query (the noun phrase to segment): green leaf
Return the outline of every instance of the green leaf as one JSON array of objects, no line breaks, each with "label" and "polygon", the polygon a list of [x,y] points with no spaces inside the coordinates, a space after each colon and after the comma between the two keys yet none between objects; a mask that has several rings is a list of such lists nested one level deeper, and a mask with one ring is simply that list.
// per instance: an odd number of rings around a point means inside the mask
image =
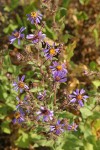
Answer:
[{"label": "green leaf", "polygon": [[15,143],[16,145],[22,148],[28,148],[29,147],[30,139],[28,134],[23,132],[22,131],[22,136],[21,134]]},{"label": "green leaf", "polygon": [[72,0],[63,0],[62,4],[63,6],[63,7],[67,8],[69,5],[71,1]]},{"label": "green leaf", "polygon": [[7,109],[6,105],[1,105],[0,108],[0,119],[4,119],[6,117],[7,113]]},{"label": "green leaf", "polygon": [[94,150],[93,145],[89,143],[86,143],[84,146],[84,150]]},{"label": "green leaf", "polygon": [[95,61],[91,61],[89,65],[91,70],[96,70],[97,66],[96,62]]},{"label": "green leaf", "polygon": [[92,81],[93,84],[97,89],[100,85],[100,80],[96,80]]},{"label": "green leaf", "polygon": [[97,48],[99,45],[99,34],[97,29],[94,29],[93,31],[93,35],[95,40],[96,46]]},{"label": "green leaf", "polygon": [[82,116],[84,119],[94,114],[93,113],[93,112],[88,109],[89,108],[84,107],[80,109],[80,111],[82,114]]},{"label": "green leaf", "polygon": [[[83,146],[83,144],[82,140],[77,137],[76,136],[72,134],[68,134],[66,137],[64,147],[63,145],[63,150],[75,150],[79,150],[79,147]],[[66,148],[67,148],[68,149],[66,149]]]},{"label": "green leaf", "polygon": [[4,133],[10,134],[11,132],[11,130],[9,126],[9,122],[8,121],[4,121],[1,125],[1,128]]},{"label": "green leaf", "polygon": [[76,41],[72,42],[74,43],[68,45],[66,49],[67,55],[67,60],[70,61],[70,60],[74,54],[74,50],[76,47]]},{"label": "green leaf", "polygon": [[56,32],[55,34],[54,31],[51,29],[46,25],[45,24],[45,29],[46,31],[45,32],[48,37],[54,40],[58,39],[57,38]]},{"label": "green leaf", "polygon": [[10,24],[5,28],[3,30],[4,33],[8,33],[15,30],[18,26],[19,25],[14,24]]},{"label": "green leaf", "polygon": [[88,14],[87,16],[86,12],[82,11],[80,12],[78,12],[77,17],[79,20],[88,20]]}]

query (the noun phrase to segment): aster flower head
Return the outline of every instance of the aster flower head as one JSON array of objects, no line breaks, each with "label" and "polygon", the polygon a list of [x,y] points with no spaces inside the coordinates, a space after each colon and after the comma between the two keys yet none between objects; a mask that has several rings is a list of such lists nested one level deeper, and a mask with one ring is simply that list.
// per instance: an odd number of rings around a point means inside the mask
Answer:
[{"label": "aster flower head", "polygon": [[35,12],[34,11],[32,12],[31,13],[26,15],[27,17],[27,21],[28,19],[31,23],[32,24],[39,24],[42,19],[42,15],[43,16],[39,11]]},{"label": "aster flower head", "polygon": [[14,90],[18,91],[18,89],[19,89],[21,93],[22,93],[24,89],[27,89],[28,91],[29,87],[23,82],[25,78],[25,76],[24,74],[21,78],[20,80],[18,76],[18,81],[13,83],[14,89]]},{"label": "aster flower head", "polygon": [[65,64],[60,64],[56,61],[54,61],[53,64],[53,66],[50,66],[50,68],[54,74],[55,71],[60,72],[61,72],[61,71],[66,73],[67,75],[68,72],[66,68],[65,69]]},{"label": "aster flower head", "polygon": [[70,102],[73,103],[78,103],[82,108],[84,105],[83,101],[87,101],[85,100],[89,97],[86,95],[84,95],[85,91],[84,89],[78,90],[80,89],[76,89],[76,91],[72,91],[74,92],[70,95],[68,96],[71,98]]},{"label": "aster flower head", "polygon": [[64,72],[57,72],[57,71],[53,73],[53,77],[55,82],[62,82],[60,83],[65,82],[67,81],[66,73]]},{"label": "aster flower head", "polygon": [[42,31],[40,31],[36,34],[30,34],[26,36],[26,39],[31,40],[33,44],[40,43],[38,42],[43,42],[43,41],[46,36],[45,34],[42,34]]},{"label": "aster flower head", "polygon": [[37,119],[39,120],[40,118],[44,119],[42,120],[46,122],[52,120],[53,118],[53,111],[51,111],[44,107],[40,107],[40,112],[39,110],[36,114],[38,115]]},{"label": "aster flower head", "polygon": [[27,28],[25,27],[21,27],[19,31],[15,30],[12,34],[13,35],[9,36],[9,40],[11,45],[15,40],[18,40],[18,45],[20,45],[20,40],[24,38],[24,34],[21,33]]},{"label": "aster flower head", "polygon": [[56,124],[57,125],[51,125],[50,127],[50,131],[53,132],[58,135],[62,133],[63,131],[64,133],[64,128],[63,130],[64,124],[61,124],[61,121],[59,119]]},{"label": "aster flower head", "polygon": [[53,57],[59,53],[60,53],[60,49],[55,47],[55,43],[54,42],[53,46],[50,46],[47,42],[46,45],[47,43],[47,48],[42,51],[44,51],[44,55],[46,58],[47,59],[51,59],[51,61]]},{"label": "aster flower head", "polygon": [[42,92],[44,93],[39,92],[37,98],[40,100],[44,100],[44,99],[46,95],[46,91]]},{"label": "aster flower head", "polygon": [[15,124],[16,123],[20,123],[24,122],[25,118],[24,120],[24,115],[25,115],[23,111],[20,109],[20,111],[15,111],[14,114],[14,119],[11,121]]},{"label": "aster flower head", "polygon": [[78,124],[77,126],[77,124],[73,122],[71,125],[68,125],[68,130],[77,131]]}]

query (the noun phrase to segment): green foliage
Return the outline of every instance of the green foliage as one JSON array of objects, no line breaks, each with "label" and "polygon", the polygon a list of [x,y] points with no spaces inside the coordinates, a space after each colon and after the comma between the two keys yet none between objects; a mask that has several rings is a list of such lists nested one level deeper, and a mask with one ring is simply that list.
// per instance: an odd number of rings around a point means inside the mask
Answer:
[{"label": "green foliage", "polygon": [[70,61],[70,60],[74,54],[74,50],[76,46],[76,41],[72,42],[74,43],[68,45],[66,49],[67,55],[67,60]]},{"label": "green foliage", "polygon": [[14,10],[18,5],[19,4],[19,0],[11,0],[10,7],[9,5],[5,6],[4,10],[9,12]]},{"label": "green foliage", "polygon": [[95,40],[96,46],[97,48],[99,45],[99,34],[97,29],[94,29],[93,31],[93,35]]},{"label": "green foliage", "polygon": [[15,24],[15,25],[12,23],[11,23],[5,28],[4,28],[3,32],[6,33],[8,33],[15,30],[15,29],[19,26]]},{"label": "green foliage", "polygon": [[11,132],[11,130],[9,126],[9,121],[5,121],[1,124],[1,128],[4,133],[10,134]]},{"label": "green foliage", "polygon": [[80,109],[83,119],[84,118],[85,119],[93,114],[93,112],[87,108],[85,107]]},{"label": "green foliage", "polygon": [[83,11],[81,11],[77,13],[77,16],[78,20],[88,20],[88,15]]},{"label": "green foliage", "polygon": [[89,65],[91,70],[96,70],[97,69],[97,65],[96,62],[92,61],[91,61]]}]

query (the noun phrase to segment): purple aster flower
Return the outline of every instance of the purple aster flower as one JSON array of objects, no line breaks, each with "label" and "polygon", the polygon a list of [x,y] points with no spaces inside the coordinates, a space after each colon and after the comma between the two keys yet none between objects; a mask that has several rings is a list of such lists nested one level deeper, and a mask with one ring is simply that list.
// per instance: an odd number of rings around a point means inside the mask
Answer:
[{"label": "purple aster flower", "polygon": [[48,59],[51,59],[51,61],[53,57],[58,53],[60,53],[60,49],[59,48],[55,48],[55,44],[54,42],[53,46],[51,46],[47,43],[46,42],[47,46],[46,44],[47,48],[43,50],[45,54],[44,56]]},{"label": "purple aster flower", "polygon": [[66,74],[65,72],[57,72],[57,71],[53,73],[53,77],[55,82],[66,82],[67,81]]},{"label": "purple aster flower", "polygon": [[43,16],[39,11],[35,12],[30,12],[32,13],[25,15],[29,18],[26,19],[28,20],[32,23],[30,24],[39,24],[42,19],[42,15]]},{"label": "purple aster flower", "polygon": [[28,91],[29,87],[23,82],[25,78],[25,76],[24,74],[20,80],[18,76],[18,81],[13,83],[14,89],[14,90],[18,91],[18,89],[19,89],[21,93],[22,93],[24,89],[27,89]]},{"label": "purple aster flower", "polygon": [[59,119],[56,124],[57,125],[54,125],[50,126],[50,131],[53,132],[58,135],[62,133],[63,131],[64,133],[64,128],[63,130],[64,124],[61,124],[61,121]]},{"label": "purple aster flower", "polygon": [[72,123],[72,125],[68,125],[68,130],[72,130],[77,131],[77,129],[78,125],[76,123]]},{"label": "purple aster flower", "polygon": [[42,31],[40,31],[36,34],[30,34],[26,36],[26,39],[31,40],[33,44],[35,44],[43,41],[46,36],[45,34],[42,34]]},{"label": "purple aster flower", "polygon": [[46,91],[42,92],[44,93],[39,92],[37,97],[39,100],[43,100],[44,99],[46,95]]},{"label": "purple aster flower", "polygon": [[60,64],[56,61],[54,61],[53,64],[53,66],[50,66],[50,70],[51,68],[53,73],[56,71],[59,71],[57,72],[61,71],[66,73],[67,75],[68,72],[66,68],[65,69],[65,64]]},{"label": "purple aster flower", "polygon": [[42,117],[43,117],[43,121],[47,121],[46,122],[53,119],[53,111],[51,111],[44,107],[42,107],[41,106],[40,111],[37,112],[38,116],[37,118],[38,120]]},{"label": "purple aster flower", "polygon": [[9,38],[10,42],[11,45],[17,38],[18,40],[18,45],[20,45],[20,40],[24,38],[24,34],[21,33],[26,29],[25,27],[21,27],[19,31],[15,30]]},{"label": "purple aster flower", "polygon": [[16,123],[22,123],[25,119],[24,120],[24,115],[25,115],[23,111],[20,109],[20,111],[15,111],[14,114],[14,119],[11,121],[15,124]]},{"label": "purple aster flower", "polygon": [[73,103],[77,102],[82,108],[84,106],[83,101],[87,101],[85,100],[89,97],[86,95],[84,95],[85,91],[84,89],[78,90],[80,89],[76,89],[76,91],[75,91],[70,95],[68,96],[72,99],[69,101]]}]

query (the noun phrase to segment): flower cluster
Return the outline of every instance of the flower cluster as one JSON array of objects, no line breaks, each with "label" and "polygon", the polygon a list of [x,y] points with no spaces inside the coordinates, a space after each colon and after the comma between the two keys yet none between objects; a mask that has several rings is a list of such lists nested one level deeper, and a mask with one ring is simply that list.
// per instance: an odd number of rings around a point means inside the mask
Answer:
[{"label": "flower cluster", "polygon": [[[27,18],[31,23],[35,25],[37,30],[32,34],[25,35],[21,33],[27,28],[22,27],[19,31],[15,30],[12,34],[9,39],[11,44],[16,40],[18,40],[18,44],[20,45],[20,40],[24,39],[25,40],[35,47],[36,45],[40,50],[40,45],[44,45],[42,44],[45,43],[45,46],[41,46],[41,56],[40,54],[41,60],[45,59],[43,62],[39,60],[40,66],[39,66],[37,61],[37,70],[40,70],[40,74],[42,74],[43,80],[44,81],[39,83],[43,83],[42,87],[42,91],[40,93],[37,89],[37,93],[34,92],[34,96],[31,90],[31,86],[29,82],[29,87],[25,82],[25,75],[24,75],[20,78],[18,77],[17,81],[13,83],[14,91],[15,89],[18,93],[17,102],[18,103],[14,112],[14,117],[12,121],[14,123],[22,123],[26,121],[26,118],[36,121],[36,127],[40,126],[40,125],[44,127],[49,125],[49,129],[48,133],[59,135],[65,131],[65,130],[70,131],[77,131],[77,129],[78,125],[74,122],[73,121],[70,125],[66,118],[67,117],[58,119],[56,115],[55,110],[60,111],[58,105],[57,106],[57,107],[51,105],[56,104],[56,100],[52,104],[52,99],[56,99],[58,89],[55,88],[56,83],[62,83],[67,81],[67,76],[68,72],[66,68],[66,64],[58,61],[58,55],[60,55],[61,50],[59,45],[55,44],[50,44],[44,41],[46,36],[42,31],[42,29],[38,28],[42,20],[42,15],[39,11],[35,12],[31,12],[30,14],[27,14]],[[76,104],[81,107],[83,107],[85,102],[88,97],[89,96],[85,95],[85,91],[84,89],[78,90],[80,89],[76,89],[73,93],[69,95],[69,100],[70,98],[69,104],[71,105]],[[47,71],[41,69],[45,66],[41,67],[48,61],[49,61],[49,66],[47,66]],[[48,85],[44,85],[45,80],[47,80]],[[52,72],[49,76],[48,72]],[[47,94],[51,92],[51,95]],[[54,98],[51,98],[53,94]],[[47,96],[49,100],[47,102]],[[36,78],[34,77],[32,76],[32,78]],[[49,85],[49,81],[51,82]],[[50,86],[50,90],[48,90],[49,88]],[[38,56],[39,58],[39,53]],[[35,68],[34,71],[35,73]],[[52,73],[52,78],[51,76]]]},{"label": "flower cluster", "polygon": [[51,71],[52,69],[52,74],[55,82],[66,82],[67,81],[67,77],[66,76],[68,72],[66,68],[65,69],[65,64],[60,64],[56,61],[54,61],[53,64],[53,66],[50,66]]}]

